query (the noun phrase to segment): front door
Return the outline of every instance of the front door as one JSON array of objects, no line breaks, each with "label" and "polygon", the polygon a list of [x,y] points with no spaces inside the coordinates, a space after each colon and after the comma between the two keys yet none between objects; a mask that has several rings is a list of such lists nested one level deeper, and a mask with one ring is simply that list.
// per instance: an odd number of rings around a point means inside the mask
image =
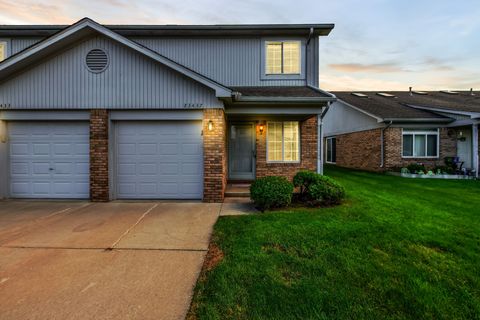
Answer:
[{"label": "front door", "polygon": [[255,179],[255,128],[253,123],[243,123],[241,124],[231,124],[229,132],[229,179],[236,180],[251,180]]},{"label": "front door", "polygon": [[458,130],[460,131],[458,132],[462,132],[462,136],[457,139],[457,156],[459,157],[459,161],[464,162],[463,167],[463,168],[472,169],[472,139],[471,132],[470,128],[463,128]]}]

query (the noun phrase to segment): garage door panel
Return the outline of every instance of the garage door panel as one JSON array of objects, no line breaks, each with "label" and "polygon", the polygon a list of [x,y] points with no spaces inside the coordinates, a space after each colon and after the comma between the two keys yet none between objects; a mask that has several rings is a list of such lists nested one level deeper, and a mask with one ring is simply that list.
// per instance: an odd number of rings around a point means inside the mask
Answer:
[{"label": "garage door panel", "polygon": [[50,162],[31,162],[30,164],[32,169],[31,172],[33,176],[40,175],[50,175]]},{"label": "garage door panel", "polygon": [[20,198],[88,198],[89,194],[89,125],[85,122],[45,122],[14,122],[8,123],[8,128],[10,148],[10,196]]},{"label": "garage door panel", "polygon": [[133,122],[117,122],[117,131],[116,146],[117,150],[116,187],[118,198],[192,199],[201,199],[203,195],[203,139],[201,135],[201,122],[197,121],[137,121]]},{"label": "garage door panel", "polygon": [[134,143],[130,143],[122,142],[117,144],[118,155],[135,155],[136,153],[136,146]]},{"label": "garage door panel", "polygon": [[[76,143],[73,147],[73,152],[75,155],[82,156],[89,156],[89,152],[90,152],[88,143]],[[88,135],[86,138],[87,139],[89,139]]]}]

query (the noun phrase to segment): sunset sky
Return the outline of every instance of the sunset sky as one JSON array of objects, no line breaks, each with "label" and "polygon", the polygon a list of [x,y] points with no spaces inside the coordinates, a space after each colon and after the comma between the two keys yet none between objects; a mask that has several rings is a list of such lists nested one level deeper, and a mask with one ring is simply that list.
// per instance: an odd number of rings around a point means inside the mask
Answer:
[{"label": "sunset sky", "polygon": [[480,3],[476,0],[447,1],[443,0],[363,0],[315,0],[309,1],[267,0],[263,1],[243,0],[239,1],[213,0],[150,1],[146,0],[92,0],[76,1],[64,0],[42,1],[16,0],[0,0],[0,24],[70,24],[84,17],[89,17],[103,24],[230,24],[253,23],[335,23],[336,27],[329,37],[321,39],[320,48],[321,56],[320,82],[322,88],[330,90],[408,90],[409,85],[419,90],[462,89],[480,89]]}]

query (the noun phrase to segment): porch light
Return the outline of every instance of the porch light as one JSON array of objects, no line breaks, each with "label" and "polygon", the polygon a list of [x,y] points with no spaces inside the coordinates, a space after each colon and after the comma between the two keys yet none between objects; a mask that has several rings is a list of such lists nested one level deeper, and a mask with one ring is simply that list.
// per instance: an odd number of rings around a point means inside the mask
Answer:
[{"label": "porch light", "polygon": [[209,120],[208,125],[208,130],[211,131],[213,130],[213,121],[211,120]]},{"label": "porch light", "polygon": [[264,131],[264,126],[265,125],[261,124],[259,126],[259,133],[262,135]]}]

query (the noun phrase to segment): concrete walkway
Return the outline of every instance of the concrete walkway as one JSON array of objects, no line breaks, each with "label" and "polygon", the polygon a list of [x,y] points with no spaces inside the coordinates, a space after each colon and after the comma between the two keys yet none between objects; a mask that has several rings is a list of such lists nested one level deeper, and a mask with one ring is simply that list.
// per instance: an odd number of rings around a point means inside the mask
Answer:
[{"label": "concrete walkway", "polygon": [[221,204],[154,202],[115,202],[109,203],[5,201],[0,203],[0,298],[0,319],[183,319],[188,309],[193,288],[200,271],[214,224],[219,214]]}]

